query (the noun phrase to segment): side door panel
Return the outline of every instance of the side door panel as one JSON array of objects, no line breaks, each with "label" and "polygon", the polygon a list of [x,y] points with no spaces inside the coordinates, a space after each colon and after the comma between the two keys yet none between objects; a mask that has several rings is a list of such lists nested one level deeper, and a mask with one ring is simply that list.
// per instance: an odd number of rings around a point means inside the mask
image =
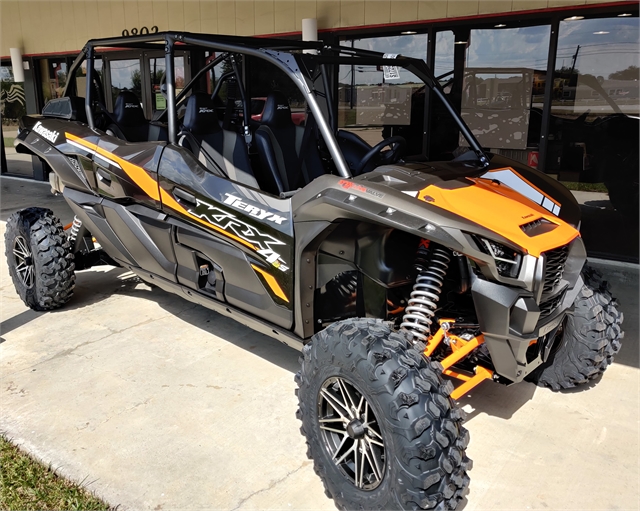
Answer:
[{"label": "side door panel", "polygon": [[[185,149],[168,146],[163,153],[158,170],[163,211],[175,218],[176,231],[177,277],[179,282],[197,291],[223,299],[231,304],[285,328],[291,327],[293,319],[293,283],[292,279],[293,249],[293,228],[290,201],[276,199],[212,173],[206,169]],[[207,279],[203,286],[202,272],[207,274]],[[215,281],[216,291],[210,288]]]},{"label": "side door panel", "polygon": [[140,269],[175,283],[176,259],[173,247],[172,226],[166,222],[166,216],[161,210],[160,196],[157,177],[157,169],[164,146],[161,142],[128,143],[113,137],[104,136],[96,140],[67,132],[67,139],[73,143],[68,146],[84,158],[90,158],[94,169],[95,195],[65,190],[65,195],[82,221],[87,223],[92,233],[103,246],[109,255],[124,265]]}]

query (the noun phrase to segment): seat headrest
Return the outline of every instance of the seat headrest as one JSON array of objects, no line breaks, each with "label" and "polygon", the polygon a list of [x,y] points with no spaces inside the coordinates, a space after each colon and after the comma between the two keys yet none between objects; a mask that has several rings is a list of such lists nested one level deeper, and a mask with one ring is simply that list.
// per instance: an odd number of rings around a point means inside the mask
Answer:
[{"label": "seat headrest", "polygon": [[266,99],[261,121],[262,124],[265,124],[270,127],[280,127],[293,126],[293,122],[291,116],[291,111],[286,97],[280,91],[274,91],[269,93]]},{"label": "seat headrest", "polygon": [[147,123],[139,98],[132,91],[124,90],[118,94],[116,100],[114,110],[114,116],[118,124],[122,126],[139,126]]},{"label": "seat headrest", "polygon": [[217,115],[215,111],[215,104],[209,94],[201,92],[195,92],[188,98],[183,123],[184,128],[197,135],[209,134],[221,131]]}]

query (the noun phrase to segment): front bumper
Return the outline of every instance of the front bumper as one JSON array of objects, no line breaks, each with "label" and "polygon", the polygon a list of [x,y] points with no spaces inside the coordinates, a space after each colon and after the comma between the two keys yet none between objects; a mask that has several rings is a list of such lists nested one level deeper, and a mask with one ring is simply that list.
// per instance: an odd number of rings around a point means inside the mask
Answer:
[{"label": "front bumper", "polygon": [[[575,299],[583,284],[580,272],[586,260],[582,239],[578,238],[571,243],[563,277],[556,286],[552,295],[558,302],[552,313],[545,315],[539,305],[550,297],[541,297],[539,293],[486,280],[473,276],[471,290],[480,327],[496,373],[513,382],[519,382],[547,359],[555,332],[573,306]],[[539,264],[544,264],[542,257]]]}]

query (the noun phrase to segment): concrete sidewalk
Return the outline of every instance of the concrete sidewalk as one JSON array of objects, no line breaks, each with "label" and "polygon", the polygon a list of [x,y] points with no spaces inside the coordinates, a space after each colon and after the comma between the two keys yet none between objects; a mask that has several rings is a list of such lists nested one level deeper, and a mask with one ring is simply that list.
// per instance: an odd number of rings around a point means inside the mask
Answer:
[{"label": "concrete sidewalk", "polygon": [[[36,313],[26,308],[14,292],[3,256],[0,265],[0,383],[2,392],[0,430],[63,475],[86,483],[111,504],[124,510],[281,509],[334,509],[305,454],[305,447],[297,419],[294,377],[299,353],[211,311],[149,286],[119,268],[103,267],[77,273],[76,293],[68,306],[56,312]],[[627,334],[621,354],[602,380],[588,388],[557,394],[526,383],[508,387],[486,382],[460,401],[469,414],[467,426],[472,436],[468,454],[475,461],[465,510],[573,509],[577,510],[638,509],[639,481],[638,456],[639,385],[638,354],[638,269],[602,266],[622,302]],[[44,184],[20,190],[9,184],[15,208],[27,202],[54,208],[57,214],[71,218],[61,198],[47,196]],[[9,215],[3,177],[2,221]]]}]

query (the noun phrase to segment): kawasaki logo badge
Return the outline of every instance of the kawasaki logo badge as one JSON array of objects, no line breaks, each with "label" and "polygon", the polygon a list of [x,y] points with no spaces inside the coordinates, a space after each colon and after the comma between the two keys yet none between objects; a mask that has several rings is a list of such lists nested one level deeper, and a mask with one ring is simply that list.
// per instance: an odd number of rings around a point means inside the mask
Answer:
[{"label": "kawasaki logo badge", "polygon": [[53,143],[55,143],[59,135],[59,132],[50,130],[44,127],[40,121],[38,121],[31,130],[37,133],[44,138]]},{"label": "kawasaki logo badge", "polygon": [[235,208],[246,212],[250,215],[260,220],[267,220],[275,223],[281,225],[286,218],[266,210],[253,206],[242,201],[242,199],[226,192],[227,198],[223,203],[230,205]]}]

